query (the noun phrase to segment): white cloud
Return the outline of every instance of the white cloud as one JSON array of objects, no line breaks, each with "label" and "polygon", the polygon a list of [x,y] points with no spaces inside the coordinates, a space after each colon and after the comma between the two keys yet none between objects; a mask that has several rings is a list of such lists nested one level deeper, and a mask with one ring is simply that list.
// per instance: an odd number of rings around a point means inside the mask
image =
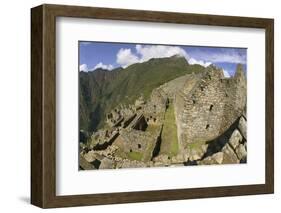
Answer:
[{"label": "white cloud", "polygon": [[131,49],[125,49],[121,48],[118,52],[116,58],[117,56],[117,58],[116,62],[124,68],[125,68],[132,64],[139,62],[139,58],[131,52]]},{"label": "white cloud", "polygon": [[227,72],[224,68],[223,70],[223,73],[225,78],[230,78],[231,76],[228,71]]},{"label": "white cloud", "polygon": [[107,70],[112,70],[114,68],[113,65],[109,64],[110,65],[106,65],[101,62],[100,62],[92,69],[94,70],[98,68],[106,69]]},{"label": "white cloud", "polygon": [[[159,58],[170,57],[176,55],[186,58],[189,64],[198,64],[202,66],[206,67],[214,63],[221,63],[225,62],[232,63],[237,63],[246,64],[247,59],[245,54],[241,54],[236,50],[227,50],[219,52],[206,52],[198,50],[198,52],[196,52],[194,57],[190,57],[188,53],[184,49],[179,46],[152,45],[135,45],[135,54],[130,48],[126,49],[122,48],[118,51],[116,63],[125,68],[132,64],[145,62],[153,58]],[[194,58],[195,56],[201,60],[199,60]]]},{"label": "white cloud", "polygon": [[94,70],[98,68],[106,69],[108,70],[112,70],[114,68],[111,64],[107,65],[106,65],[101,62],[99,63],[93,68],[89,68],[87,64],[83,64],[79,66],[79,70],[85,72],[93,71]]},{"label": "white cloud", "polygon": [[223,54],[223,53],[221,54],[214,54],[209,56],[210,60],[214,62],[218,62],[219,64],[219,62],[223,63],[224,62],[233,63],[237,63],[246,64],[246,57],[244,56],[238,55],[240,54],[229,53]]},{"label": "white cloud", "polygon": [[88,72],[89,70],[87,64],[83,64],[79,66],[79,70],[81,71]]},{"label": "white cloud", "polygon": [[189,58],[188,55],[185,50],[179,47],[175,46],[156,45],[144,45],[146,46],[140,45],[136,45],[136,50],[137,52],[140,56],[140,62],[144,62],[149,60],[152,58],[159,58],[170,57],[176,55],[184,57],[187,59]]},{"label": "white cloud", "polygon": [[195,52],[192,53],[194,54],[202,59],[202,58],[207,61],[211,61],[213,63],[237,63],[246,64],[247,62],[247,55],[245,54],[241,54],[238,50],[234,49],[225,49],[221,51],[217,52],[211,52],[202,51],[199,49]]},{"label": "white cloud", "polygon": [[117,56],[117,58],[116,62],[124,68],[125,68],[132,64],[145,62],[153,58],[163,58],[167,57],[176,56],[175,55],[183,57],[187,60],[189,64],[198,64],[202,66],[206,67],[213,63],[209,62],[206,62],[202,60],[197,60],[193,58],[190,58],[188,54],[183,48],[176,46],[154,45],[136,45],[135,50],[136,48],[136,54],[133,53],[131,49],[125,49],[121,48],[118,52],[116,58]]},{"label": "white cloud", "polygon": [[207,67],[213,63],[210,62],[206,62],[202,60],[197,60],[193,58],[190,58],[188,61],[189,64],[193,65],[194,64],[198,64],[202,66]]},{"label": "white cloud", "polygon": [[121,48],[117,54],[117,58],[116,62],[124,68],[125,68],[132,64],[145,62],[153,58],[159,58],[170,57],[176,55],[178,55],[184,57],[188,60],[188,55],[185,50],[179,47],[172,46],[156,45],[136,45],[136,54],[133,53],[131,49],[125,49]]}]

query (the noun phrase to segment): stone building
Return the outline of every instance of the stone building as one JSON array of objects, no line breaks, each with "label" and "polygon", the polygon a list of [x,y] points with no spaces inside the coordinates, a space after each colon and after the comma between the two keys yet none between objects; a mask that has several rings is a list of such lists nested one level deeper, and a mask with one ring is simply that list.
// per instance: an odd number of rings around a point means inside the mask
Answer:
[{"label": "stone building", "polygon": [[153,125],[162,124],[167,105],[168,99],[160,88],[153,90],[150,97],[150,100],[147,104],[143,106],[143,113],[147,123]]},{"label": "stone building", "polygon": [[230,78],[224,78],[223,71],[213,66],[209,67],[205,72],[198,76],[194,76],[186,82],[183,90],[175,95],[175,105],[178,136],[178,140],[182,149],[184,149],[188,143],[193,143],[212,140],[220,135],[233,124],[236,119],[242,114],[246,104],[246,80],[244,72],[241,65],[238,65],[235,76]]}]

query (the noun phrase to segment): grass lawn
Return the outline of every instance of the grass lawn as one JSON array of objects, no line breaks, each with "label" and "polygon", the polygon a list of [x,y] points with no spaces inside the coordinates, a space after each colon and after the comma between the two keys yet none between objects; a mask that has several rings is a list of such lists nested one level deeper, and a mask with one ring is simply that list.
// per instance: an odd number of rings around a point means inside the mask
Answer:
[{"label": "grass lawn", "polygon": [[204,141],[195,141],[197,142],[190,143],[185,146],[191,150],[194,149],[202,148],[200,147],[203,145],[207,143]]},{"label": "grass lawn", "polygon": [[129,152],[127,153],[128,159],[133,160],[141,161],[143,156],[143,154],[139,152]]},{"label": "grass lawn", "polygon": [[155,141],[158,135],[160,134],[161,129],[161,125],[156,125],[152,124],[147,127],[146,132],[149,132],[152,136],[153,138],[154,136],[155,140],[151,141],[151,143],[149,143],[148,142],[147,147],[144,153],[143,157],[143,161],[146,162],[151,160],[152,154],[156,144],[156,141]]},{"label": "grass lawn", "polygon": [[178,147],[177,128],[175,121],[174,108],[173,103],[172,105],[171,103],[166,112],[165,117],[162,133],[162,141],[160,151],[159,155],[160,154],[165,154],[171,157],[177,155],[179,147]]}]

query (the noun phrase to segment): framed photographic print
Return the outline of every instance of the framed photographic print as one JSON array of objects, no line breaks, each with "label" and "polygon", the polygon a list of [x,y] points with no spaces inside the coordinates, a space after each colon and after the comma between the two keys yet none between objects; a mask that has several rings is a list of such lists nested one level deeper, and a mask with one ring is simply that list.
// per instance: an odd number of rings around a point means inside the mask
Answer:
[{"label": "framed photographic print", "polygon": [[42,5],[31,9],[31,76],[32,88],[31,195],[31,203],[43,208],[184,199],[273,193],[274,188],[274,23],[272,19],[163,12],[56,5]]}]

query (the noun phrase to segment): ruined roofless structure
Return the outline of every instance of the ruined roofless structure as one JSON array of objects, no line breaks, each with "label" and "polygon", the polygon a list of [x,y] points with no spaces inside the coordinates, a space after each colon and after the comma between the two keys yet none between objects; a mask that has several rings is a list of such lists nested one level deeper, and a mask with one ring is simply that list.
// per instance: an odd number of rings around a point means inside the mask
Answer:
[{"label": "ruined roofless structure", "polygon": [[178,136],[178,141],[181,149],[185,149],[186,144],[190,143],[206,141],[210,141],[216,138],[225,132],[243,112],[246,108],[246,79],[242,65],[238,65],[234,76],[230,78],[225,78],[222,70],[212,66],[208,67],[206,71],[201,76],[193,76],[185,82],[184,86],[175,96],[174,102],[176,119]]},{"label": "ruined roofless structure", "polygon": [[[102,129],[92,134],[88,146],[89,150],[85,149],[81,152],[88,162],[94,162],[99,161],[104,166],[99,166],[95,168],[118,168],[155,166],[175,164],[183,164],[189,161],[200,160],[207,151],[205,143],[224,137],[228,144],[216,155],[214,151],[214,156],[219,157],[218,162],[232,163],[236,163],[245,158],[245,151],[242,158],[238,160],[236,156],[237,150],[230,152],[230,147],[228,143],[231,139],[225,135],[237,120],[245,121],[246,117],[246,79],[242,65],[238,65],[234,76],[229,78],[224,77],[223,70],[211,65],[202,72],[195,74],[189,74],[179,77],[164,84],[154,89],[151,94],[149,100],[145,100],[141,97],[132,105],[127,106],[121,105],[112,110],[107,115],[107,129]],[[246,147],[246,134],[242,134],[245,140],[241,139],[239,147]],[[176,145],[177,149],[174,153],[171,153],[171,144]],[[200,148],[191,150],[192,144],[198,144]],[[246,123],[240,130],[246,131]],[[103,160],[96,158],[97,154],[102,156]],[[238,131],[230,130],[237,133]]]}]

